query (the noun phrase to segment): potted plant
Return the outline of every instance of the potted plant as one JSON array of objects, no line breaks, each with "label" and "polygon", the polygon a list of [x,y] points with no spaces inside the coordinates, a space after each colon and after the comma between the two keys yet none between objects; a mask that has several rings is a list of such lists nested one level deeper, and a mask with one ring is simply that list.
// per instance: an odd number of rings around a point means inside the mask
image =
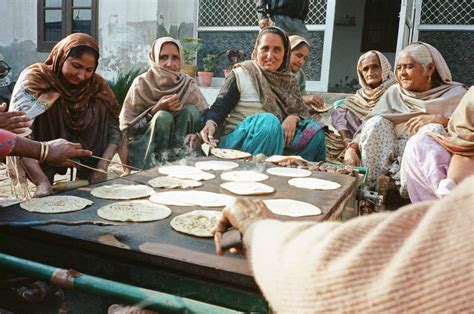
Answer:
[{"label": "potted plant", "polygon": [[213,75],[214,75],[213,71],[217,57],[217,55],[213,54],[208,54],[207,56],[202,59],[203,63],[203,71],[198,72],[199,85],[203,86],[210,86],[212,81]]},{"label": "potted plant", "polygon": [[181,72],[189,75],[194,78],[196,75],[196,66],[195,64],[197,52],[202,48],[202,40],[198,38],[185,37],[179,39],[183,46],[184,62]]}]

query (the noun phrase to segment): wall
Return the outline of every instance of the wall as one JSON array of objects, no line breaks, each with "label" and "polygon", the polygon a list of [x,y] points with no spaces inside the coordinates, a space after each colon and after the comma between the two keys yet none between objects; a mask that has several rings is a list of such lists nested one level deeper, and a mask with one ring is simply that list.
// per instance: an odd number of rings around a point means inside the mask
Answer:
[{"label": "wall", "polygon": [[[136,0],[132,1],[112,0],[100,0],[98,9],[99,15],[98,21],[99,43],[101,50],[101,57],[98,72],[107,79],[112,80],[120,73],[133,68],[148,68],[148,54],[151,44],[156,38],[161,36],[186,37],[193,36],[196,11],[196,1],[182,0]],[[0,11],[3,17],[0,35],[0,53],[12,68],[12,78],[16,79],[22,70],[33,63],[45,61],[48,53],[37,53],[37,5],[36,0],[0,0]],[[187,10],[175,10],[186,6]]]},{"label": "wall", "polygon": [[474,31],[423,31],[419,33],[418,38],[420,41],[424,41],[431,44],[439,50],[445,59],[452,73],[453,81],[461,82],[462,83],[469,87],[474,84],[474,54],[473,50],[474,44]]},{"label": "wall", "polygon": [[5,60],[12,68],[11,74],[13,79],[16,79],[21,71],[28,66],[34,63],[46,60],[47,54],[36,52],[37,42],[37,19],[36,0],[0,0],[0,11],[2,16],[1,20],[0,37],[0,54],[2,54]]}]

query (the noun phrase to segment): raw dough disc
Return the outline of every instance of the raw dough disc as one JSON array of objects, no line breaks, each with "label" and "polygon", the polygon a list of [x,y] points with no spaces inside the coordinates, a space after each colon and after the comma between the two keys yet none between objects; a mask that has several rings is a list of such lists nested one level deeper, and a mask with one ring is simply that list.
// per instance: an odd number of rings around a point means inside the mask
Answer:
[{"label": "raw dough disc", "polygon": [[308,189],[315,190],[334,190],[340,188],[341,186],[340,184],[332,181],[325,180],[314,178],[293,178],[288,181],[289,185],[295,186],[295,187]]},{"label": "raw dough disc", "polygon": [[315,215],[319,215],[322,213],[319,208],[311,204],[299,201],[288,199],[271,199],[263,201],[269,209],[271,211],[275,214],[280,215],[294,217],[310,216]]},{"label": "raw dough disc", "polygon": [[278,176],[293,177],[307,177],[311,175],[311,171],[304,169],[295,168],[279,167],[273,167],[266,170],[267,173]]},{"label": "raw dough disc", "polygon": [[251,181],[255,182],[267,180],[269,177],[266,175],[262,173],[254,171],[249,171],[243,170],[245,171],[237,171],[225,172],[221,174],[221,179],[227,181]]},{"label": "raw dough disc", "polygon": [[240,182],[230,181],[232,182],[221,183],[220,187],[232,193],[239,195],[260,195],[273,193],[275,189],[268,185],[259,182],[239,181]]}]

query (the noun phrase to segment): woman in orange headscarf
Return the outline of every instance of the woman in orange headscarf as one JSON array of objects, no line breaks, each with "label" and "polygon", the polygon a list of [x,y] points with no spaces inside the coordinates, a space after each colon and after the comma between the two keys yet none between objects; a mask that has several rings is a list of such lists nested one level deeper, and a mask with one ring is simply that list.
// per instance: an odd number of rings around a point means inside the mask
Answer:
[{"label": "woman in orange headscarf", "polygon": [[[98,64],[99,54],[99,49],[95,39],[86,34],[76,33],[68,36],[56,44],[45,62],[31,65],[22,72],[13,92],[10,110],[25,112],[27,116],[34,120],[28,132],[34,140],[45,141],[61,138],[80,143],[84,148],[92,151],[95,156],[100,156],[106,159],[111,159],[115,153],[121,140],[118,124],[119,107],[112,91],[102,77],[95,73]],[[51,183],[56,173],[64,174],[67,169],[48,165],[43,165],[32,159],[23,158],[23,163],[15,163],[10,159],[10,169],[24,186],[22,171],[23,166],[30,178],[37,186],[35,196],[43,196],[53,193]],[[105,179],[105,174],[82,167],[77,172],[77,177],[95,182]],[[107,170],[108,162],[87,157],[80,159],[81,163],[91,167]]]}]

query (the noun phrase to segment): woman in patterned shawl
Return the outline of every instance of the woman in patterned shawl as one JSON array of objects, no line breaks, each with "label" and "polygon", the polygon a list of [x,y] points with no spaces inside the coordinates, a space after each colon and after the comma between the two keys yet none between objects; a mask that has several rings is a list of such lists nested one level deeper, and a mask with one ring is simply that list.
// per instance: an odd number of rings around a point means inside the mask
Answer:
[{"label": "woman in patterned shawl", "polygon": [[[371,112],[365,119],[358,132],[348,147],[345,154],[345,163],[355,165],[360,164],[359,153],[364,167],[368,168],[368,185],[374,187],[378,177],[393,172],[392,178],[398,181],[399,163],[404,151],[406,143],[411,136],[417,133],[433,132],[438,133],[443,132],[451,115],[466,92],[465,86],[452,80],[451,74],[446,62],[438,50],[429,44],[421,42],[416,42],[409,45],[402,50],[396,61],[396,76],[398,83],[389,88],[382,96]],[[400,193],[406,197],[406,187],[401,185]]]},{"label": "woman in patterned shawl", "polygon": [[[31,128],[27,130],[33,140],[48,141],[59,138],[63,138],[81,144],[83,148],[92,151],[95,156],[111,159],[115,153],[121,140],[118,124],[119,107],[112,91],[102,77],[95,73],[98,65],[99,49],[95,39],[86,34],[76,33],[68,36],[56,44],[45,62],[31,65],[22,72],[13,92],[10,110],[24,112],[33,120]],[[9,159],[9,169],[12,177],[16,177],[23,188],[27,185],[23,169],[37,186],[35,197],[48,195],[53,192],[51,184],[56,173],[64,174],[67,169],[38,163],[35,159],[23,158],[21,163],[13,159]],[[82,167],[77,170],[77,179],[88,179],[91,183],[106,179],[104,172],[95,171]],[[106,171],[109,163],[104,160],[98,160],[90,157],[80,158],[80,163]]]},{"label": "woman in patterned shawl", "polygon": [[226,79],[215,102],[208,111],[206,117],[206,123],[201,133],[203,140],[208,143],[213,140],[218,128],[221,136],[218,147],[242,150],[254,154],[261,153],[265,155],[297,154],[308,160],[325,160],[325,151],[324,126],[316,121],[309,118],[307,107],[303,101],[296,81],[289,69],[290,49],[288,36],[284,31],[276,27],[270,27],[261,31],[257,39],[252,56],[252,60],[243,62],[235,66],[232,72]]},{"label": "woman in patterned shawl", "polygon": [[370,50],[362,55],[359,59],[357,65],[357,72],[359,83],[361,87],[356,94],[345,99],[344,103],[335,109],[331,115],[333,125],[338,131],[346,143],[350,142],[363,120],[370,112],[383,94],[389,87],[396,83],[390,64],[386,57],[381,52],[374,50]]},{"label": "woman in patterned shawl", "polygon": [[126,135],[129,162],[136,167],[144,169],[150,168],[158,162],[163,161],[172,155],[167,153],[170,149],[182,147],[186,135],[200,131],[200,113],[208,108],[208,103],[200,91],[194,79],[180,72],[184,60],[183,49],[179,41],[170,37],[164,37],[156,40],[152,45],[149,55],[150,69],[135,79],[127,94],[120,116],[120,128]]}]

